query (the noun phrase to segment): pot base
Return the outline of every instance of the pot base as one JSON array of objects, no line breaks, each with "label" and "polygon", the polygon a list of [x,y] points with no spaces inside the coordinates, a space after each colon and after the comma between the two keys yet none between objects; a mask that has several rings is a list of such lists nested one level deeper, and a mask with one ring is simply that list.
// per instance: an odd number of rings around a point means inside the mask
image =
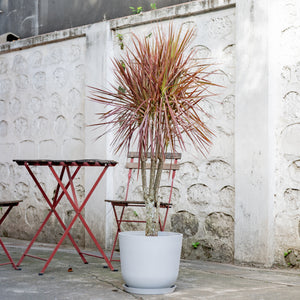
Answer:
[{"label": "pot base", "polygon": [[156,289],[148,288],[150,289],[144,288],[136,288],[130,287],[125,284],[123,284],[124,290],[127,292],[135,294],[145,294],[154,295],[171,293],[176,289],[176,285],[172,285],[171,287],[167,288],[160,288]]}]

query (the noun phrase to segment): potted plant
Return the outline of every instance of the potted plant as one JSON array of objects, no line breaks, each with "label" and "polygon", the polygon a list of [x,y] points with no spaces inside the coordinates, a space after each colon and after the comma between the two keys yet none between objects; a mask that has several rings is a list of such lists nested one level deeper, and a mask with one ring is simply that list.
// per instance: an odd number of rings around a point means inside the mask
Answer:
[{"label": "potted plant", "polygon": [[[158,232],[158,221],[160,204],[158,194],[165,156],[166,152],[176,153],[178,149],[184,150],[186,140],[190,140],[197,150],[204,153],[211,140],[212,133],[201,119],[199,112],[205,113],[199,104],[204,99],[212,95],[207,88],[213,84],[208,78],[212,72],[208,71],[209,65],[201,63],[196,59],[195,52],[189,48],[195,33],[195,29],[184,30],[182,26],[177,29],[171,24],[165,32],[161,26],[149,37],[139,37],[133,33],[131,46],[122,57],[113,59],[115,80],[110,90],[91,87],[91,94],[90,99],[110,107],[107,111],[99,114],[99,122],[96,126],[109,126],[114,132],[113,145],[116,151],[128,150],[135,146],[139,154],[140,175],[142,179],[143,198],[145,202],[146,212],[146,227],[145,232],[122,232],[119,236],[122,274],[126,283],[125,288],[131,292],[148,294],[165,293],[174,290],[174,286],[178,273],[182,238],[181,234]],[[160,239],[165,240],[172,245],[166,250],[157,244]],[[146,171],[146,162],[148,153],[150,153],[151,163],[149,175]],[[163,283],[162,277],[168,268],[170,278]],[[154,267],[154,262],[150,262],[150,257],[163,268]],[[172,253],[178,262],[169,261]],[[145,257],[145,264],[142,258],[136,257],[142,253]],[[152,268],[155,274],[149,274],[147,268]],[[153,242],[155,248],[146,253]],[[125,253],[130,255],[128,263],[125,257]],[[142,249],[135,249],[141,245]],[[129,266],[129,271],[124,270]]]}]

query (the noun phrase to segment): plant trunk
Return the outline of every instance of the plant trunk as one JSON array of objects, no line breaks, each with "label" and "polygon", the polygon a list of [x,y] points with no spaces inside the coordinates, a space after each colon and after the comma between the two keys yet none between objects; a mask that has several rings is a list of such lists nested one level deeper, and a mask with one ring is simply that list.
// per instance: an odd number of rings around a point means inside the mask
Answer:
[{"label": "plant trunk", "polygon": [[[149,182],[149,186],[146,193],[144,191],[144,198],[146,209],[146,223],[145,236],[157,236],[159,229],[159,218],[160,202],[158,196],[158,191],[160,184],[161,177],[163,168],[163,159],[159,157],[158,163],[156,159],[152,158],[151,161],[150,175]],[[142,163],[142,168],[145,167]]]},{"label": "plant trunk", "polygon": [[150,197],[147,198],[149,199],[145,199],[146,215],[146,222],[145,235],[148,236],[157,236],[158,234],[158,221],[157,208],[155,207],[155,203],[153,199],[150,199]]}]

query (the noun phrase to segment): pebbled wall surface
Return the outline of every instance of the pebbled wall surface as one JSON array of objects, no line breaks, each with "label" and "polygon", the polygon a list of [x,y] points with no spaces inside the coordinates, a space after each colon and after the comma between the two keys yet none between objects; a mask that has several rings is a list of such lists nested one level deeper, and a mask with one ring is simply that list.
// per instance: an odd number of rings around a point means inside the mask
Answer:
[{"label": "pebbled wall surface", "polygon": [[[212,90],[220,95],[202,102],[203,109],[213,117],[209,118],[205,113],[202,117],[205,122],[214,133],[213,144],[206,157],[195,151],[188,141],[180,163],[180,169],[176,174],[172,201],[173,206],[169,213],[166,230],[180,232],[184,234],[182,257],[196,259],[209,259],[229,262],[233,261],[234,247],[234,125],[234,110],[235,98],[234,94],[235,72],[235,19],[234,8],[224,10],[173,20],[174,25],[179,26],[183,24],[184,28],[196,27],[197,31],[191,48],[196,49],[197,56],[200,60],[216,64],[212,69],[216,69],[217,73],[210,78],[224,87]],[[130,47],[131,32],[144,36],[148,36],[155,30],[156,26],[150,24],[124,28],[115,24],[116,29],[113,33],[114,43],[114,51],[118,56],[123,54],[118,36],[122,35],[124,48]],[[141,184],[133,175],[130,194],[130,199],[137,200],[142,200]],[[169,176],[165,173],[165,181],[162,185],[160,193],[162,201],[168,201],[170,186]],[[123,199],[126,188],[127,179],[125,171],[115,196],[118,199]],[[143,219],[143,212],[138,209],[130,209],[126,215],[131,218]],[[135,224],[124,225],[126,230],[144,228]],[[167,27],[170,22],[166,21],[159,24]],[[200,243],[197,248],[192,247],[194,243]]]},{"label": "pebbled wall surface", "polygon": [[[96,133],[86,126],[95,120],[94,112],[98,111],[98,107],[87,104],[88,85],[106,86],[113,78],[109,57],[122,55],[118,34],[122,34],[124,46],[130,46],[130,32],[147,36],[153,31],[155,21],[166,26],[171,19],[176,25],[196,26],[197,32],[192,47],[196,49],[198,57],[217,64],[218,71],[214,79],[225,88],[216,89],[217,96],[203,103],[203,108],[211,114],[211,118],[203,115],[204,120],[215,134],[212,145],[206,158],[194,151],[193,147],[187,142],[174,183],[173,207],[170,211],[166,229],[180,232],[184,234],[182,258],[204,259],[228,262],[233,262],[237,243],[233,235],[240,230],[237,226],[237,210],[250,207],[249,211],[259,211],[260,207],[247,200],[252,197],[239,190],[239,202],[242,206],[236,207],[236,170],[244,165],[254,169],[259,167],[254,155],[253,161],[239,161],[239,166],[235,165],[237,155],[235,151],[236,135],[235,95],[236,85],[236,40],[236,14],[235,1],[193,1],[189,3],[136,15],[57,32],[0,45],[0,200],[19,199],[25,200],[12,213],[0,229],[0,235],[30,240],[49,209],[25,169],[12,162],[14,158],[104,158],[117,160],[120,164],[108,173],[104,188],[99,194],[101,199],[123,199],[127,181],[127,173],[125,167],[126,155],[114,155],[109,145],[111,137],[95,142]],[[278,91],[271,102],[273,123],[270,127],[273,140],[271,159],[274,164],[269,171],[275,179],[270,193],[272,197],[261,200],[270,201],[270,239],[261,243],[257,243],[258,247],[266,244],[271,248],[272,258],[268,260],[276,264],[285,264],[283,253],[289,249],[300,254],[299,228],[300,172],[300,108],[299,103],[300,59],[299,24],[300,4],[295,0],[276,1],[275,27],[267,31],[274,33],[271,63],[273,72],[269,88]],[[100,232],[99,237],[108,249],[112,246],[115,227],[112,209],[96,196],[85,213],[93,230]],[[51,218],[38,240],[55,243],[63,233],[55,218]],[[55,185],[47,169],[35,168],[34,172],[40,178],[49,198],[53,196]],[[82,172],[75,183],[80,200],[84,197],[90,173]],[[253,253],[251,246],[245,244],[238,257],[241,262],[261,262]],[[65,223],[69,223],[74,210],[64,200],[58,211]],[[130,193],[133,200],[141,199],[141,186],[134,173]],[[85,233],[80,223],[74,227],[73,234],[81,245],[87,244]],[[170,186],[168,175],[164,175],[160,195],[164,201],[168,198]],[[143,218],[142,211],[129,209],[128,214],[138,219]],[[257,232],[264,232],[264,228],[255,231],[248,228],[249,238],[257,236]],[[247,227],[247,210],[239,224]],[[260,187],[262,180],[257,177],[251,183]],[[250,15],[250,19],[253,23],[257,15]],[[124,226],[128,229],[137,229],[135,226]]]},{"label": "pebbled wall surface", "polygon": [[275,210],[275,241],[276,245],[275,252],[276,262],[282,264],[284,260],[283,253],[292,250],[299,254],[300,246],[300,151],[300,46],[300,25],[299,21],[300,13],[300,5],[297,1],[291,0],[289,1],[281,1],[280,5],[281,17],[278,28],[279,44],[279,62],[280,101],[278,105],[278,113],[276,133],[277,145],[276,185]]},{"label": "pebbled wall surface", "polygon": [[[2,235],[25,239],[31,239],[49,210],[40,193],[23,167],[19,167],[11,161],[16,158],[61,158],[68,159],[85,157],[94,143],[87,135],[85,125],[91,123],[91,117],[86,114],[86,85],[91,84],[86,78],[92,64],[96,64],[108,51],[104,43],[99,42],[95,57],[86,60],[85,56],[91,48],[98,31],[103,32],[102,26],[94,25],[55,33],[3,45],[0,57],[0,134],[1,138],[0,189],[1,199],[23,199],[24,201],[12,214],[1,229]],[[117,34],[123,34],[125,48],[130,45],[130,32],[147,35],[153,31],[154,26],[148,23],[156,19],[163,25],[167,25],[171,15],[176,16],[174,22],[176,26],[182,24],[186,27],[194,26],[198,29],[192,47],[196,49],[198,58],[217,64],[218,71],[213,79],[225,88],[216,90],[221,95],[203,103],[203,107],[213,118],[203,115],[203,119],[215,133],[213,144],[206,158],[195,152],[189,143],[180,163],[180,169],[176,176],[172,201],[174,205],[168,217],[167,230],[183,232],[184,238],[183,257],[233,261],[234,205],[234,155],[233,151],[234,135],[234,55],[235,47],[234,34],[235,28],[234,7],[230,6],[225,9],[214,10],[214,3],[203,1],[199,3],[192,3],[114,20],[109,23],[111,28],[110,38],[111,48],[116,56],[122,53]],[[126,160],[125,156],[116,156],[103,150],[96,155],[102,158],[114,159],[120,162],[114,176],[115,187],[108,192],[113,198],[122,199],[127,177],[126,172],[122,168]],[[51,217],[38,240],[56,243],[62,234],[62,230],[55,217]],[[53,195],[55,186],[48,170],[37,167],[35,171],[50,199]],[[106,247],[111,248],[115,228],[111,207],[107,206],[107,213],[99,213],[106,221]],[[69,223],[74,212],[66,201],[62,201],[59,212],[64,222]],[[85,244],[85,233],[79,221],[73,231],[73,235],[81,244]],[[85,193],[85,174],[82,173],[75,184],[81,199]],[[170,185],[167,174],[161,188],[161,197],[166,201]],[[91,214],[86,216],[94,230],[104,231],[95,216]],[[139,182],[132,185],[132,194],[134,199],[140,199],[141,195]],[[104,80],[108,80],[110,75],[106,73],[105,67],[99,65],[96,71],[106,75]],[[195,250],[191,244],[198,242],[200,246]],[[137,218],[142,218],[142,212],[137,212]],[[229,5],[227,3],[220,3],[215,6]],[[92,37],[88,32],[96,32]]]},{"label": "pebbled wall surface", "polygon": [[[84,71],[85,57],[85,38],[79,38],[7,53],[0,56],[0,150],[1,154],[0,171],[0,194],[1,200],[16,199],[22,199],[24,202],[12,211],[1,231],[4,236],[12,236],[23,239],[31,238],[47,214],[49,209],[41,194],[24,167],[19,167],[11,160],[19,159],[54,158],[68,157],[73,158],[84,157],[85,149],[85,137],[84,133],[85,125],[84,107],[85,87],[85,75]],[[52,242],[58,241],[63,231],[53,215],[38,240]],[[50,175],[50,170],[35,167],[34,171],[50,199],[54,195],[55,185]],[[64,222],[68,225],[74,213],[72,207],[63,200],[64,205],[60,206],[58,209]],[[79,193],[79,199],[85,195],[83,178],[81,174],[76,182],[76,188]],[[83,233],[81,226],[76,226],[73,233],[76,239],[82,239]]]}]

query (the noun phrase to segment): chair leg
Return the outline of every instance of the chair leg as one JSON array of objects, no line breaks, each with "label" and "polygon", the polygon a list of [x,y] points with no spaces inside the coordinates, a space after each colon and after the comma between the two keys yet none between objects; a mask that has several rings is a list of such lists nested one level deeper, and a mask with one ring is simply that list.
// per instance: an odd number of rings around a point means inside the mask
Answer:
[{"label": "chair leg", "polygon": [[[117,231],[115,237],[113,246],[111,251],[110,260],[111,261],[113,261],[113,256],[115,249],[118,237],[119,231],[118,229]],[[114,261],[118,261],[120,260],[116,260]]]},{"label": "chair leg", "polygon": [[[118,237],[119,232],[121,232],[121,228],[120,228],[123,216],[125,209],[125,207],[122,207],[122,210],[119,218],[118,216],[115,205],[112,204],[114,214],[117,225],[117,230],[114,241],[113,247],[111,251],[110,260],[110,262],[113,261],[113,256],[115,249]],[[118,261],[120,260],[116,260],[114,261]]]},{"label": "chair leg", "polygon": [[15,264],[12,258],[4,244],[0,238],[0,244],[9,260],[9,262],[0,264],[0,266],[9,264],[13,264],[12,265],[15,270],[19,270],[19,269]]}]

